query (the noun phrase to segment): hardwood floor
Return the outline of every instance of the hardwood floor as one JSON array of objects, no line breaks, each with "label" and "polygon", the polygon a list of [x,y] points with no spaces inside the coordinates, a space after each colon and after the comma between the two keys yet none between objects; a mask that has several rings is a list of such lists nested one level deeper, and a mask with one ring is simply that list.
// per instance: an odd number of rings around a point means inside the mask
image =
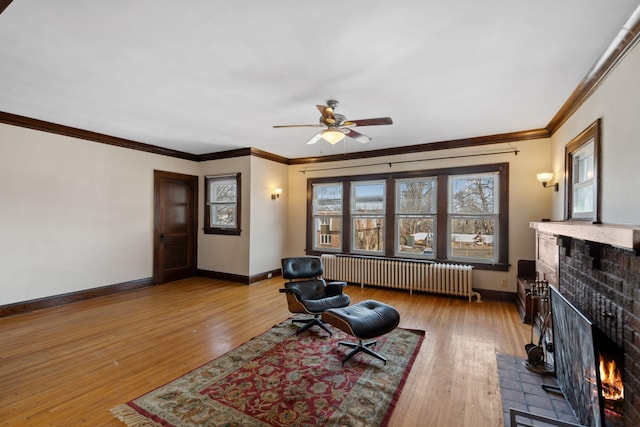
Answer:
[{"label": "hardwood floor", "polygon": [[[199,277],[0,319],[0,426],[122,426],[108,410],[170,381],[226,352],[290,316],[284,296],[277,291],[283,281],[280,276],[250,286]],[[401,327],[426,330],[426,337],[390,422],[391,426],[503,426],[495,353],[503,353],[524,357],[523,345],[529,341],[529,327],[521,323],[514,305],[496,302],[470,303],[465,299],[416,294],[390,290],[350,286],[346,289],[353,303],[371,298],[391,304],[401,312]]]}]

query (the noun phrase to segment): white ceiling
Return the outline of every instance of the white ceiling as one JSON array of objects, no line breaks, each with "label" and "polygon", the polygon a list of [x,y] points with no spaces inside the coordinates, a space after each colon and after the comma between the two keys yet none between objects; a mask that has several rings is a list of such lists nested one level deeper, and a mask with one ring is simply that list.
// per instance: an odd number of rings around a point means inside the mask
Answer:
[{"label": "white ceiling", "polygon": [[[542,128],[546,126],[611,42],[638,5],[638,0],[470,0],[322,1],[292,0],[184,0],[14,0],[0,16],[0,111],[196,154],[252,147],[289,158],[310,157],[419,144]],[[341,101],[336,111],[352,119],[391,116],[394,125],[357,128],[374,140],[364,145],[352,140],[332,146],[324,142],[306,146],[305,142],[317,132],[317,128],[273,129],[271,125],[317,123],[320,114],[315,106],[331,98]]]}]

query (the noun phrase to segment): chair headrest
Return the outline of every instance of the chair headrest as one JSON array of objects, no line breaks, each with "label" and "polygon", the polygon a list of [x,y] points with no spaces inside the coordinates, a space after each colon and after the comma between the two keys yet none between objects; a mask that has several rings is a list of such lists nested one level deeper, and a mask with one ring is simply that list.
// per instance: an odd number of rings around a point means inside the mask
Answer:
[{"label": "chair headrest", "polygon": [[282,274],[284,278],[289,279],[314,278],[323,275],[323,266],[320,257],[314,256],[304,256],[302,257],[298,257],[282,258]]}]

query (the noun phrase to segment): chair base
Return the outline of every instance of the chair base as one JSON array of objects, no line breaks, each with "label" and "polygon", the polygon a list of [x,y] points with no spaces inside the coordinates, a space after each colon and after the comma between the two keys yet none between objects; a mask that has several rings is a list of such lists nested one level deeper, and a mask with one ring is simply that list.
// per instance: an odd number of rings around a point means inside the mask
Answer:
[{"label": "chair base", "polygon": [[355,355],[360,352],[363,352],[383,361],[386,366],[387,359],[385,357],[369,348],[377,344],[377,341],[371,341],[363,344],[363,340],[359,339],[357,344],[352,342],[344,342],[346,341],[339,342],[339,345],[343,345],[354,349],[342,360],[343,367],[345,363]]},{"label": "chair base", "polygon": [[314,316],[314,318],[310,319],[292,319],[292,323],[293,322],[305,324],[299,328],[296,332],[296,336],[297,335],[307,330],[313,326],[318,326],[327,332],[332,337],[332,332],[320,318],[320,314]]}]

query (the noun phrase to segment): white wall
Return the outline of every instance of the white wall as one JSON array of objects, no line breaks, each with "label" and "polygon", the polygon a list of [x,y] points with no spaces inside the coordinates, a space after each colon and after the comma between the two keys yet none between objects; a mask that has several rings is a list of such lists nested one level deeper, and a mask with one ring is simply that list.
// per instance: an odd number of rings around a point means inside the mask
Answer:
[{"label": "white wall", "polygon": [[[199,169],[201,188],[204,188],[204,176],[241,172],[241,235],[229,235],[204,234],[202,230],[204,218],[200,215],[200,221],[198,265],[200,269],[248,277],[279,269],[287,232],[287,201],[289,194],[287,187],[287,165],[252,156],[209,161],[200,163]],[[277,187],[285,189],[280,198],[271,201],[271,190]],[[204,194],[201,190],[199,213],[204,211]]]},{"label": "white wall", "polygon": [[[354,175],[415,170],[421,170],[478,164],[501,163],[506,162],[510,164],[509,194],[510,200],[509,223],[509,262],[513,265],[508,273],[482,270],[474,270],[474,287],[485,289],[516,292],[516,264],[519,259],[534,259],[535,247],[534,231],[529,226],[529,221],[538,221],[549,216],[552,190],[543,188],[536,180],[535,173],[549,169],[550,140],[544,139],[495,145],[394,156],[349,161],[290,166],[289,171],[289,229],[286,256],[304,255],[305,244],[307,183],[307,178]],[[494,154],[477,157],[456,157],[510,150],[511,147],[520,150],[519,154]],[[417,159],[433,159],[413,163],[395,164],[390,168],[386,163],[403,161]],[[312,169],[334,168],[339,166],[348,166],[344,169],[312,172]],[[379,166],[362,166],[378,163],[384,164]],[[454,157],[449,159],[433,160],[441,157]],[[299,171],[309,170],[303,174]],[[503,287],[503,280],[507,281]]]},{"label": "white wall", "polygon": [[[250,273],[250,246],[252,203],[251,187],[252,173],[250,156],[208,161],[199,164],[200,185],[199,206],[198,268],[205,270],[245,276]],[[204,177],[210,175],[236,174],[241,172],[241,235],[233,235],[204,234],[202,230],[204,223]]]},{"label": "white wall", "polygon": [[[250,269],[249,273],[251,276],[274,270],[280,269],[288,232],[288,216],[287,203],[290,196],[288,189],[288,166],[283,164],[252,156],[251,163],[252,176],[251,183],[251,204],[252,208],[251,217],[250,258]],[[271,199],[272,190],[277,187],[284,189],[279,198]]]},{"label": "white wall", "polygon": [[[601,84],[596,91],[581,107],[575,114],[570,117],[552,137],[552,163],[554,173],[562,177],[564,173],[564,153],[565,145],[597,119],[602,117],[601,162],[601,219],[602,223],[640,225],[640,191],[637,184],[640,155],[640,85],[638,77],[640,73],[640,46],[637,45]],[[552,219],[561,221],[564,217],[565,195],[562,183],[561,190],[553,199]]]},{"label": "white wall", "polygon": [[197,164],[193,162],[6,125],[0,123],[0,305],[152,277],[153,264],[153,169],[197,175]]}]

